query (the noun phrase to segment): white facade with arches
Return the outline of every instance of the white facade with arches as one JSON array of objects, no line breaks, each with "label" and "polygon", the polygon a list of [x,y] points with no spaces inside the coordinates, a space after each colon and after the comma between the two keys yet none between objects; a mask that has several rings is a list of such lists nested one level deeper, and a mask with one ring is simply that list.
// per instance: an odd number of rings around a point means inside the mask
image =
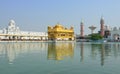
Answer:
[{"label": "white facade with arches", "polygon": [[15,21],[14,20],[10,20],[10,21],[7,28],[5,28],[2,30],[0,30],[0,40],[47,40],[48,38],[48,34],[45,32],[41,32],[27,31],[22,31],[18,28],[20,27],[17,27]]}]

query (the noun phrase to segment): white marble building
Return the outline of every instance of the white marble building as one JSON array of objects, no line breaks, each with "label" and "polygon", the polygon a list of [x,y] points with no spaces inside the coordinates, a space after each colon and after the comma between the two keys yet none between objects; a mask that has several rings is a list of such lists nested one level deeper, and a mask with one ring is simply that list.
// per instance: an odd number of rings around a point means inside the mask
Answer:
[{"label": "white marble building", "polygon": [[113,40],[118,40],[119,42],[120,38],[120,26],[119,28],[115,27],[111,30],[111,37],[110,35],[112,41]]},{"label": "white marble building", "polygon": [[14,20],[10,20],[10,21],[7,28],[5,28],[2,30],[0,30],[0,38],[1,40],[5,39],[12,40],[47,40],[48,38],[48,34],[45,32],[38,32],[26,31],[22,31],[18,28],[20,27],[17,27],[15,21]]}]

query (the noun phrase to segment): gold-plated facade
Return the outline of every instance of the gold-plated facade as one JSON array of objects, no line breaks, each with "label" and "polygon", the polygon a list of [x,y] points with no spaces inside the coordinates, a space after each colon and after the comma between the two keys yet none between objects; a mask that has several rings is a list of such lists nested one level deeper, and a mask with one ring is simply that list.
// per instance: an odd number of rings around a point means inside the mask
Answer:
[{"label": "gold-plated facade", "polygon": [[53,27],[48,26],[48,39],[51,40],[74,40],[74,30],[72,26],[70,29],[68,29],[59,24],[57,24]]}]

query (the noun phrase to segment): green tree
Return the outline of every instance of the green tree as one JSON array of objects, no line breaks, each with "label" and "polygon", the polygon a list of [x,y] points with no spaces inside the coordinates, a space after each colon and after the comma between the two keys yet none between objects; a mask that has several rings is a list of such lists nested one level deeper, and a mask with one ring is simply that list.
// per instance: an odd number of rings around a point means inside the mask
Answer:
[{"label": "green tree", "polygon": [[91,36],[91,40],[99,40],[103,38],[100,34],[92,34]]}]

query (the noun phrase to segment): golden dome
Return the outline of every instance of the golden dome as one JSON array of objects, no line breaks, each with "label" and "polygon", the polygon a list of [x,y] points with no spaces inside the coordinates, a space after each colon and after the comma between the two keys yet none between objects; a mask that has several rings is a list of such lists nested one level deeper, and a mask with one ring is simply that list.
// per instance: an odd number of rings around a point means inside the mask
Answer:
[{"label": "golden dome", "polygon": [[62,25],[58,23],[58,24],[55,25],[55,28],[63,28],[63,26]]}]

